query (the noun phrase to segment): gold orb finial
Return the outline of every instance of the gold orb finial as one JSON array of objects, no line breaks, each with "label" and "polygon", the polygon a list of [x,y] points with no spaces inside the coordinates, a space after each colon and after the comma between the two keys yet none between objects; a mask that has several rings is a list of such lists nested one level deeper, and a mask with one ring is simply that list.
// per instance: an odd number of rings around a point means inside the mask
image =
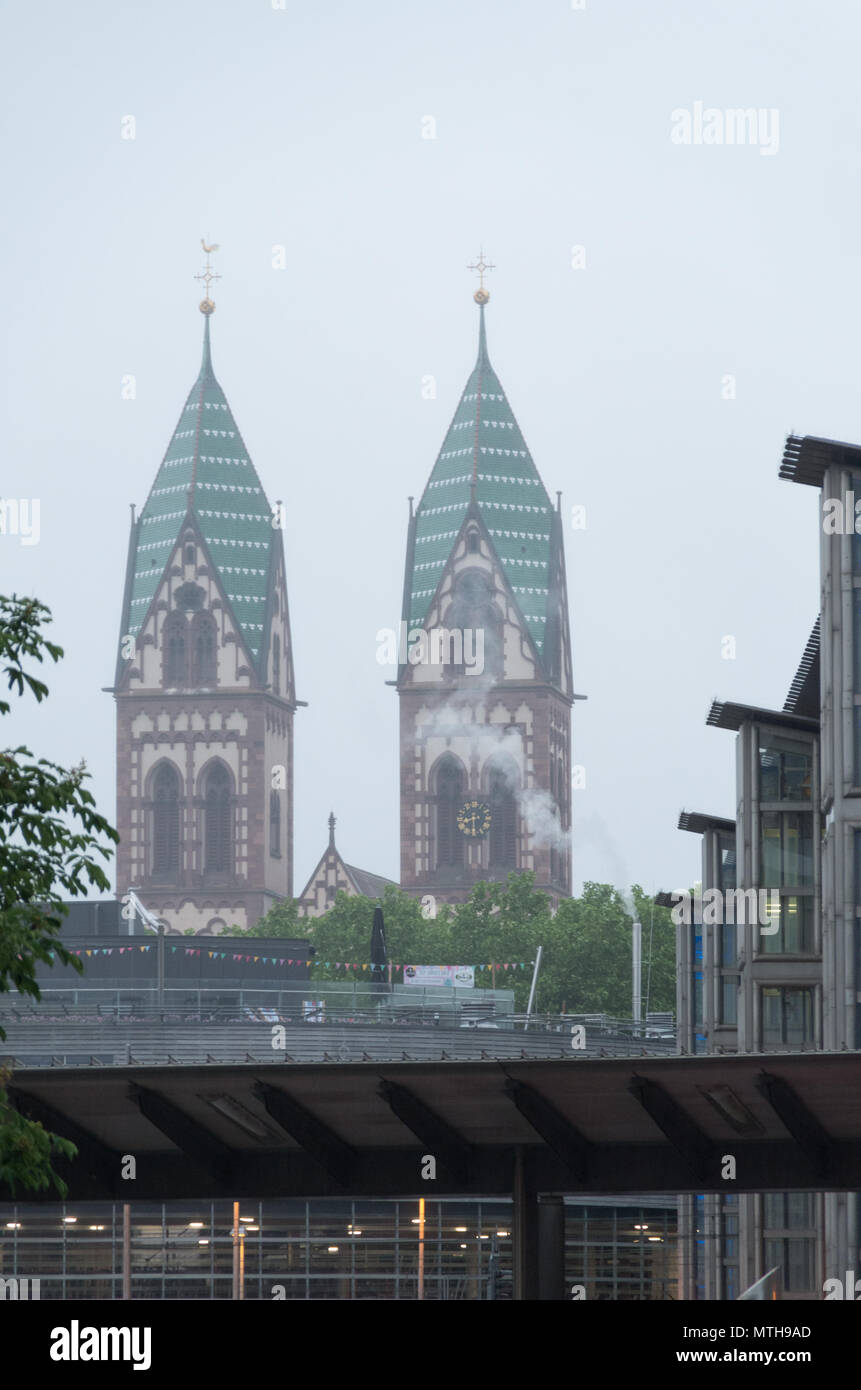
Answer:
[{"label": "gold orb finial", "polygon": [[199,305],[200,312],[208,316],[215,312],[215,302],[208,298],[204,298]]},{"label": "gold orb finial", "polygon": [[485,261],[483,247],[476,262],[468,266],[468,270],[479,273],[479,287],[473,297],[475,302],[480,305],[486,304],[490,297],[489,291],[484,287],[484,274],[495,268],[494,264]]}]

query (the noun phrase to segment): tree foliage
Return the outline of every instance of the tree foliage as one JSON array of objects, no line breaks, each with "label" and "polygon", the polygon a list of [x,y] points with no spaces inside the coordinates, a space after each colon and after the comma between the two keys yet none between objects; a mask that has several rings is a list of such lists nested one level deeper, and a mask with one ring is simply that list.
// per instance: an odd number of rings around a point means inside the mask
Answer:
[{"label": "tree foliage", "polygon": [[[587,882],[580,897],[562,900],[554,915],[546,895],[535,888],[532,873],[511,874],[506,881],[477,883],[467,901],[456,908],[440,905],[434,917],[425,918],[420,902],[393,885],[386,888],[382,899],[389,960],[401,964],[497,964],[497,971],[485,970],[476,973],[477,988],[513,988],[516,1011],[525,1011],[538,946],[544,947],[534,1009],[548,1013],[606,1013],[621,1017],[632,1016],[631,971],[633,913],[635,909],[643,928],[643,1011],[672,1011],[675,1007],[675,932],[668,909],[660,908],[635,884],[627,903],[620,890],[610,885]],[[311,979],[323,982],[361,978],[356,972],[344,972],[344,963],[369,964],[374,900],[340,893],[332,907],[318,919],[299,919],[295,903],[279,903],[250,934],[261,936],[306,936],[317,951]],[[519,967],[505,971],[505,963]]]},{"label": "tree foliage", "polygon": [[[56,959],[80,972],[83,964],[58,939],[64,913],[63,898],[85,895],[89,889],[109,890],[109,880],[94,854],[109,860],[112,850],[101,841],[118,842],[118,834],[96,810],[94,798],[84,785],[89,775],[83,761],[71,770],[34,756],[28,748],[20,746],[0,752],[0,993],[13,989],[37,999],[41,996],[35,976],[36,962],[51,964]],[[51,621],[49,610],[36,599],[0,596],[0,670],[19,697],[29,692],[39,704],[48,696],[48,686],[24,666],[29,662],[60,661],[63,649],[46,639],[42,629]],[[0,1074],[0,1180],[11,1188],[40,1189],[52,1184],[64,1194],[66,1185],[51,1171],[50,1160],[53,1151],[70,1157],[75,1148],[10,1109],[5,1087],[8,1074]],[[0,716],[10,714],[11,702],[0,698]]]}]

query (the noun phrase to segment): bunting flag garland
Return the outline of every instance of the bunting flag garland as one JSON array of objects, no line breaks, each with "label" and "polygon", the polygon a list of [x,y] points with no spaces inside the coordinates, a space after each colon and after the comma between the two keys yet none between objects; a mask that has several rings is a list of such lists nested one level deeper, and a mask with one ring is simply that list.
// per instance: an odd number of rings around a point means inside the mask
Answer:
[{"label": "bunting flag garland", "polygon": [[[231,953],[230,959],[233,963],[304,967],[309,968],[316,964],[328,969],[376,973],[398,972],[416,968],[403,964],[380,965],[360,962],[327,962],[270,956],[250,955]],[[133,953],[135,949],[143,953],[150,952],[154,947],[154,942],[142,945],[113,948],[83,948],[70,951],[76,957],[109,956],[116,950],[120,955]],[[477,972],[486,971],[522,971],[535,962],[476,963],[471,968]],[[201,948],[180,947],[170,944],[169,949],[172,955],[181,950],[187,957],[201,957]],[[209,960],[226,960],[228,952],[208,949],[205,953]]]}]

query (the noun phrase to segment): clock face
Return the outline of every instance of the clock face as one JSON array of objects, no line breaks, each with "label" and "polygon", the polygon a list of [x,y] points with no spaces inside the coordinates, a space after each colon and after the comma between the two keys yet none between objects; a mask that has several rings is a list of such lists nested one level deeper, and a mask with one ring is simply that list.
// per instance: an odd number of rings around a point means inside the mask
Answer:
[{"label": "clock face", "polygon": [[472,838],[481,838],[488,833],[491,822],[491,810],[487,803],[479,800],[471,800],[464,803],[457,813],[457,825],[463,834]]}]

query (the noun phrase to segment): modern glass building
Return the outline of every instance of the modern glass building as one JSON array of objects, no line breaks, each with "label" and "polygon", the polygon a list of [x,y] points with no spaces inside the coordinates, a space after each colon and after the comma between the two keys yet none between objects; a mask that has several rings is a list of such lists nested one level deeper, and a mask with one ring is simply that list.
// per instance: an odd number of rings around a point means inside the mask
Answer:
[{"label": "modern glass building", "polygon": [[[861,1044],[861,906],[861,538],[855,529],[855,495],[861,497],[861,447],[824,439],[789,437],[779,476],[820,490],[820,611],[782,710],[716,702],[707,723],[736,732],[736,803],[734,819],[683,812],[679,828],[702,835],[702,890],[737,888],[776,896],[778,912],[765,926],[755,910],[701,926],[699,939],[684,927],[680,931],[679,1040],[681,1051],[768,1053],[813,1049],[856,1050]],[[683,1297],[730,1299],[776,1266],[781,1272],[782,1298],[821,1299],[825,1281],[857,1267],[861,1248],[857,1193],[790,1192],[761,1195],[727,1194],[680,1199],[680,1230]]]},{"label": "modern glass building", "polygon": [[[435,1300],[456,1301],[512,1298],[512,1207],[509,1201],[248,1200],[153,1203],[3,1204],[0,1208],[0,1277],[4,1279],[38,1279],[40,1299],[135,1299]],[[588,1301],[663,1300],[678,1297],[676,1208],[673,1200],[636,1197],[629,1199],[577,1199],[565,1203],[566,1284]]]}]

